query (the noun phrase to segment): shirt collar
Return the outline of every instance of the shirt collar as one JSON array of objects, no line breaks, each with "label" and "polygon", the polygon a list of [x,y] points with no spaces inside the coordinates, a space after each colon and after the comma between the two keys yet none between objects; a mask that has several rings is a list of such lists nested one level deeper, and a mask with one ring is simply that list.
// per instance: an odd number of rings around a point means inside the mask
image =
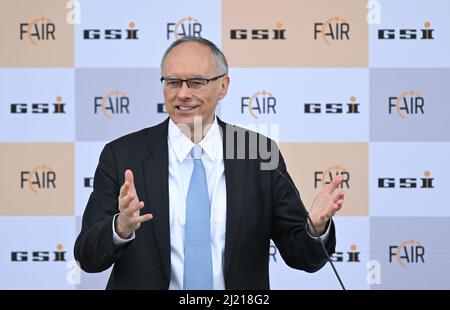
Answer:
[{"label": "shirt collar", "polygon": [[[187,137],[183,133],[176,125],[171,119],[169,119],[168,136],[169,143],[173,150],[176,156],[178,161],[182,162],[187,158],[192,158],[190,153],[195,144]],[[222,138],[220,134],[219,126],[217,121],[217,117],[214,117],[214,120],[210,128],[204,138],[199,143],[203,150],[203,154],[208,155],[204,158],[210,159],[208,160],[213,161],[223,158],[223,153]]]}]

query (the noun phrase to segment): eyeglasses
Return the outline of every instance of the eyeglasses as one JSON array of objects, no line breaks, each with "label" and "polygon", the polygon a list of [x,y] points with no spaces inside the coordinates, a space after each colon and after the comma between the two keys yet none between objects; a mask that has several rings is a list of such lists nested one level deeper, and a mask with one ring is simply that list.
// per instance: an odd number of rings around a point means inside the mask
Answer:
[{"label": "eyeglasses", "polygon": [[183,82],[186,82],[188,88],[194,90],[203,90],[210,81],[214,81],[225,76],[227,74],[222,74],[208,79],[204,78],[198,78],[182,79],[161,77],[160,81],[163,83],[164,87],[166,87],[170,89],[178,89],[182,87]]}]

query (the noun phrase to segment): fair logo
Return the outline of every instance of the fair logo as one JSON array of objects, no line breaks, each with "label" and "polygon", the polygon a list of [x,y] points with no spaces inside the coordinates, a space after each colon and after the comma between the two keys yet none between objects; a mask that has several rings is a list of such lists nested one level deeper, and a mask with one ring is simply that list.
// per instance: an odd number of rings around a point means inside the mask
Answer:
[{"label": "fair logo", "polygon": [[389,263],[393,263],[395,262],[401,267],[405,269],[407,265],[414,264],[421,264],[425,263],[425,248],[420,241],[416,240],[407,240],[398,245],[389,245]]},{"label": "fair logo", "polygon": [[27,188],[31,190],[32,192],[37,193],[41,190],[56,189],[56,172],[50,166],[46,165],[41,165],[29,170],[20,172],[20,179],[21,189]]},{"label": "fair logo", "polygon": [[347,41],[351,39],[349,35],[350,31],[350,25],[344,17],[334,16],[322,22],[318,22],[314,23],[314,40],[321,40],[328,45],[332,45],[332,43],[339,41]]},{"label": "fair logo", "polygon": [[277,112],[276,110],[277,100],[271,93],[265,90],[255,92],[252,96],[248,97],[247,96],[241,97],[241,114],[243,114],[247,111],[254,119],[258,119],[258,115],[263,115],[276,114]]},{"label": "fair logo", "polygon": [[126,114],[131,114],[129,109],[130,105],[130,99],[124,92],[117,90],[110,92],[103,96],[98,96],[94,97],[94,113],[97,114],[101,113],[105,118],[109,120],[112,118],[111,115]]},{"label": "fair logo", "polygon": [[346,168],[341,165],[333,165],[321,171],[314,171],[314,189],[321,188],[326,188],[332,181],[336,176],[341,175],[343,179],[340,185],[340,189],[345,188],[350,189],[349,181],[350,183],[350,172]]},{"label": "fair logo", "polygon": [[23,22],[19,24],[19,39],[22,41],[28,41],[34,46],[38,45],[39,43],[52,41],[56,40],[55,34],[56,30],[56,26],[50,18],[42,16],[34,19],[28,22]]},{"label": "fair logo", "polygon": [[397,115],[402,120],[406,119],[407,115],[422,115],[425,113],[424,110],[425,101],[423,96],[418,91],[410,90],[399,95],[398,97],[394,96],[388,98],[388,111],[390,115],[393,114]]},{"label": "fair logo", "polygon": [[200,21],[193,17],[189,16],[181,19],[176,22],[168,22],[166,25],[166,39],[168,40],[172,39],[176,40],[188,36],[197,37],[201,37],[202,25]]}]

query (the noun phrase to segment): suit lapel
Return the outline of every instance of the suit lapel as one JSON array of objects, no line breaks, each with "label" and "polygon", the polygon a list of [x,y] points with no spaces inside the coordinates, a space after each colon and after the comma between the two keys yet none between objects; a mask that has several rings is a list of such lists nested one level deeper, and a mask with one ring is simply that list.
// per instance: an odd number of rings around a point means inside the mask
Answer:
[{"label": "suit lapel", "polygon": [[170,280],[170,238],[169,215],[169,202],[168,179],[168,147],[167,143],[168,119],[153,130],[154,135],[148,136],[148,149],[151,154],[149,158],[145,160],[143,164],[144,176],[144,184],[149,204],[148,208],[154,217],[151,222],[153,227],[166,276]]},{"label": "suit lapel", "polygon": [[237,159],[237,157],[227,158],[227,147],[233,147],[236,152],[236,146],[234,143],[237,139],[232,139],[232,135],[228,137],[228,144],[227,141],[227,130],[229,134],[234,133],[233,126],[225,123],[218,119],[218,122],[221,128],[223,144],[224,163],[226,186],[227,207],[226,216],[226,225],[224,275],[225,279],[235,250],[236,241],[238,238],[241,225],[242,213],[246,180],[246,160],[242,159]]}]

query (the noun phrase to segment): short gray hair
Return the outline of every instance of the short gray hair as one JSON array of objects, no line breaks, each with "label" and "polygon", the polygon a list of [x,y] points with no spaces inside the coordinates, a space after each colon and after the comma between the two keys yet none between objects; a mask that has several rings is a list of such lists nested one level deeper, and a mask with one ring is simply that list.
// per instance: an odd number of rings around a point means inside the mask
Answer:
[{"label": "short gray hair", "polygon": [[228,64],[225,56],[219,48],[212,42],[204,38],[191,36],[186,36],[175,41],[167,48],[163,55],[161,62],[161,73],[167,56],[173,48],[177,47],[176,46],[186,42],[196,42],[203,45],[209,47],[216,61],[218,71],[217,75],[228,74]]}]

